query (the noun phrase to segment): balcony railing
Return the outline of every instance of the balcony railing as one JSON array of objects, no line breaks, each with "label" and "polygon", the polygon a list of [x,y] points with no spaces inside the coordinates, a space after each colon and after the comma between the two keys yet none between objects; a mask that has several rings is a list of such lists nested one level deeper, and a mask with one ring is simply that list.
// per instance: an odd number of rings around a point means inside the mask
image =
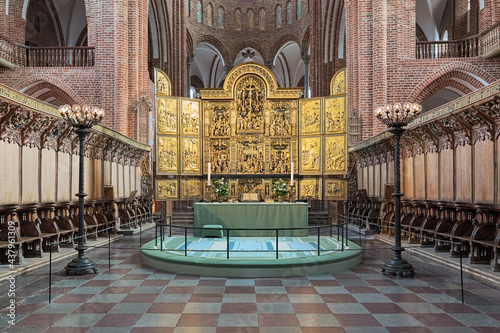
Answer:
[{"label": "balcony railing", "polygon": [[89,67],[94,66],[95,62],[94,47],[30,47],[12,42],[0,35],[0,61],[4,66],[11,67]]},{"label": "balcony railing", "polygon": [[94,47],[32,47],[27,49],[27,67],[89,67],[94,66]]},{"label": "balcony railing", "polygon": [[453,41],[441,41],[417,42],[416,47],[416,59],[436,59],[443,58],[466,57],[473,57],[484,56],[491,52],[500,46],[500,22],[480,34],[469,37],[465,39]]}]

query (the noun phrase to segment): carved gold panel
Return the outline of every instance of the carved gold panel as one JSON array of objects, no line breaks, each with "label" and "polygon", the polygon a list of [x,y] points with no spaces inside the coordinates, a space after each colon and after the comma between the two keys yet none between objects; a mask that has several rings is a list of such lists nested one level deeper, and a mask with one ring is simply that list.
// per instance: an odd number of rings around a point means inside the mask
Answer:
[{"label": "carved gold panel", "polygon": [[258,136],[243,136],[238,138],[237,147],[237,173],[249,174],[264,173],[264,147],[262,138]]},{"label": "carved gold panel", "polygon": [[321,183],[322,179],[314,178],[308,178],[300,180],[299,185],[300,183],[300,188],[299,192],[301,201],[302,200],[313,199],[317,199],[321,200],[322,198],[322,190]]},{"label": "carved gold panel", "polygon": [[280,139],[272,139],[270,145],[271,149],[270,150],[269,169],[270,173],[275,174],[285,174],[290,173],[291,169],[291,161],[292,163],[291,154],[291,148],[290,139],[278,138]]},{"label": "carved gold panel", "polygon": [[197,179],[185,179],[181,180],[181,199],[201,199],[202,197],[202,190],[201,186],[202,184],[201,180]]},{"label": "carved gold panel", "polygon": [[257,193],[258,195],[258,199],[260,200],[264,198],[265,198],[265,185],[263,179],[251,178],[246,178],[242,179],[238,179],[238,187],[237,189],[239,193],[239,197],[241,198],[242,194],[251,193]]},{"label": "carved gold panel", "polygon": [[178,186],[178,180],[166,179],[157,179],[156,182],[156,200],[159,201],[177,200],[178,198],[179,193]]},{"label": "carved gold panel", "polygon": [[186,99],[181,99],[181,135],[200,135],[200,118],[201,113],[200,108],[200,102],[196,100]]},{"label": "carved gold panel", "polygon": [[299,151],[300,161],[300,167],[299,172],[302,174],[321,174],[322,168],[321,158],[322,154],[321,136],[316,136],[314,137],[300,137],[300,147]]},{"label": "carved gold panel", "polygon": [[347,189],[348,185],[346,180],[340,179],[324,179],[324,200],[347,200]]},{"label": "carved gold panel", "polygon": [[230,173],[230,164],[231,160],[230,155],[230,139],[217,139],[210,139],[210,150],[211,174],[226,174]]},{"label": "carved gold panel", "polygon": [[297,134],[295,129],[296,125],[297,103],[296,101],[278,101],[269,103],[270,115],[269,124],[269,128],[268,132],[270,136],[291,136]]},{"label": "carved gold panel", "polygon": [[300,121],[300,135],[312,135],[321,134],[321,98],[315,98],[311,99],[301,99],[299,102],[300,113],[299,117]]},{"label": "carved gold panel", "polygon": [[325,134],[335,134],[342,133],[346,132],[346,117],[345,108],[346,98],[347,97],[343,96],[336,97],[324,98],[324,120]]},{"label": "carved gold panel", "polygon": [[203,105],[204,109],[205,117],[205,135],[212,137],[227,137],[231,136],[231,129],[232,125],[231,120],[231,103],[227,102],[215,102],[205,101]]},{"label": "carved gold panel", "polygon": [[181,147],[181,159],[182,173],[187,174],[201,174],[201,138],[183,137],[181,139],[182,144]]},{"label": "carved gold panel", "polygon": [[324,174],[342,174],[346,173],[346,165],[347,153],[345,135],[339,135],[335,136],[325,136],[324,141],[325,159],[325,163]]},{"label": "carved gold panel", "polygon": [[167,75],[161,70],[157,68],[155,68],[155,94],[158,95],[170,96],[171,94],[171,83]]},{"label": "carved gold panel", "polygon": [[333,77],[330,83],[330,95],[335,95],[346,94],[347,89],[346,88],[346,68],[342,68],[344,69],[339,70]]},{"label": "carved gold panel", "polygon": [[236,118],[237,116],[236,127],[237,133],[241,134],[254,133],[264,133],[264,109],[266,98],[266,86],[262,78],[256,75],[250,74],[242,77],[236,84],[235,90],[236,98]]},{"label": "carved gold panel", "polygon": [[178,99],[174,97],[157,97],[156,101],[157,101],[156,107],[157,109],[157,116],[156,120],[157,124],[157,134],[178,134]]},{"label": "carved gold panel", "polygon": [[165,174],[178,173],[178,142],[177,137],[165,136],[157,136],[157,173],[161,174]]}]

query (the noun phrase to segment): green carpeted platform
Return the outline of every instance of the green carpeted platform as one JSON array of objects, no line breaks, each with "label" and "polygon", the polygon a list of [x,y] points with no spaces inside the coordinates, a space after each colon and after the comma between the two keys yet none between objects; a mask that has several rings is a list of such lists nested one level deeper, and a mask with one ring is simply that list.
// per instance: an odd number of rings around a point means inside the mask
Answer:
[{"label": "green carpeted platform", "polygon": [[184,236],[165,237],[162,244],[159,239],[151,241],[142,246],[141,255],[144,263],[153,267],[181,274],[188,274],[210,276],[237,277],[272,277],[295,276],[311,274],[331,273],[355,266],[361,262],[361,248],[353,243],[349,242],[349,246],[342,251],[342,244],[334,238],[324,236],[320,237],[320,250],[318,256],[318,237],[278,237],[278,251],[276,251],[276,238],[270,237],[230,237],[229,241],[229,259],[227,250],[228,242],[226,238],[211,238],[187,237],[187,248]]}]

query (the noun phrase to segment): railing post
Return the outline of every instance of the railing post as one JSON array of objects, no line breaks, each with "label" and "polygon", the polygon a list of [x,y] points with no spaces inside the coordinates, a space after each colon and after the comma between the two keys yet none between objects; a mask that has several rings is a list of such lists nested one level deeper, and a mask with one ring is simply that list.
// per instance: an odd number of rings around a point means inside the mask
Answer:
[{"label": "railing post", "polygon": [[276,229],[276,259],[278,259],[278,229]]}]

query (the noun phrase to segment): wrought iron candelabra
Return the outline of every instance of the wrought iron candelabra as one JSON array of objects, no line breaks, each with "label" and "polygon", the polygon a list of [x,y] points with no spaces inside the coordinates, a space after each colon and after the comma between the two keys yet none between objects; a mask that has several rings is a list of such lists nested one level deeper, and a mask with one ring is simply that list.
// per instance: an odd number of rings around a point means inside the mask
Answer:
[{"label": "wrought iron candelabra", "polygon": [[90,133],[90,128],[101,121],[104,114],[103,110],[96,107],[73,105],[74,106],[64,105],[59,108],[60,113],[65,120],[74,128],[79,140],[79,193],[75,194],[79,198],[78,219],[78,231],[79,235],[78,240],[78,244],[75,248],[78,252],[78,256],[71,261],[64,269],[67,276],[71,271],[79,275],[86,274],[87,270],[92,270],[97,274],[97,269],[95,263],[91,260],[85,257],[84,251],[88,248],[85,245],[84,210],[84,199],[87,195],[84,191],[84,144],[86,139]]},{"label": "wrought iron candelabra", "polygon": [[395,154],[394,158],[395,162],[394,170],[395,174],[395,193],[393,193],[395,200],[395,245],[392,249],[395,257],[382,267],[382,273],[393,273],[399,277],[406,277],[415,275],[413,266],[401,257],[401,252],[405,250],[401,245],[401,219],[400,215],[401,211],[400,205],[400,201],[403,194],[400,190],[400,139],[405,130],[404,127],[414,120],[421,111],[421,105],[406,103],[402,105],[400,104],[389,105],[379,108],[375,111],[375,115],[379,120],[390,128],[390,132],[394,135],[395,143]]}]

